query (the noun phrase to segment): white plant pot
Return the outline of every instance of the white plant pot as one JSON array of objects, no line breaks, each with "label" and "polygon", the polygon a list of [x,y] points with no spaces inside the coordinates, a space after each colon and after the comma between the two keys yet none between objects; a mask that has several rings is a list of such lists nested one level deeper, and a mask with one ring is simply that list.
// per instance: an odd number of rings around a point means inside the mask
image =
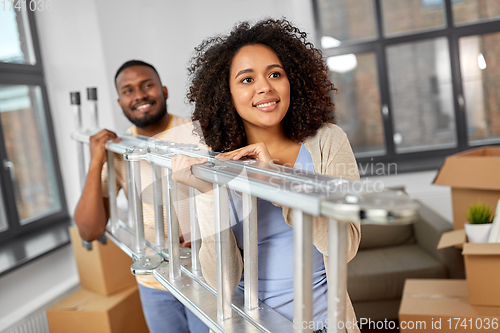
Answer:
[{"label": "white plant pot", "polygon": [[469,244],[470,243],[487,243],[488,241],[492,226],[492,223],[484,224],[474,224],[466,223],[465,225],[465,229]]}]

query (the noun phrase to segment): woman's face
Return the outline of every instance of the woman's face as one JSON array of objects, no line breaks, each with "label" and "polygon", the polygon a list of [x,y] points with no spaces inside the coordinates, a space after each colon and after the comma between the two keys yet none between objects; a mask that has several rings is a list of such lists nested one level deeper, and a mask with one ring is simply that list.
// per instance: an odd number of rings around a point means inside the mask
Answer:
[{"label": "woman's face", "polygon": [[229,85],[232,98],[233,104],[237,112],[244,122],[245,130],[255,127],[263,129],[270,128],[280,125],[282,120],[287,113],[290,103],[290,87],[288,79],[282,64],[275,52],[268,47],[261,44],[243,46],[236,54],[233,59],[230,71]]}]

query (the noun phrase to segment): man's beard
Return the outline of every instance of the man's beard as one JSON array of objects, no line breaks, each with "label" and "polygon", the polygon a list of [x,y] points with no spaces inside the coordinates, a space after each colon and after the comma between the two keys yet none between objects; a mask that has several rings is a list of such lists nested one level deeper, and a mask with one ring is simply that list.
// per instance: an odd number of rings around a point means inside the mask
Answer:
[{"label": "man's beard", "polygon": [[154,124],[161,120],[167,113],[167,109],[166,102],[164,106],[164,107],[160,109],[160,111],[155,114],[146,114],[144,117],[140,118],[132,118],[128,113],[124,112],[125,115],[129,121],[139,128],[144,128]]}]

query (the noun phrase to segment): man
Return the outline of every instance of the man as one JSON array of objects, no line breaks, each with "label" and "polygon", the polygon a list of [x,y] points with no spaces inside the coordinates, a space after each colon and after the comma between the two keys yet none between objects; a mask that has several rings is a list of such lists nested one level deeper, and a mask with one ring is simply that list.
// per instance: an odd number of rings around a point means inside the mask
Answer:
[{"label": "man", "polygon": [[[162,85],[158,74],[153,66],[142,61],[132,60],[123,64],[118,70],[115,76],[115,84],[118,94],[118,103],[126,116],[134,125],[126,131],[130,134],[134,134],[166,140],[187,143],[199,143],[199,139],[193,137],[190,120],[168,114],[166,104],[168,89]],[[108,130],[103,130],[90,138],[91,160],[84,189],[76,208],[74,217],[82,239],[89,241],[95,240],[104,232],[109,216],[109,201],[107,197],[107,177],[105,165],[107,158],[105,143],[109,140],[120,141],[116,134]],[[193,314],[187,309],[169,292],[151,276],[137,276],[143,310],[150,332],[201,333],[208,332],[208,328]],[[146,238],[154,241],[154,208],[151,197],[152,193],[146,189],[152,182],[151,167],[141,166],[141,181],[143,188],[143,212]],[[126,189],[125,167],[123,157],[115,155],[115,170],[118,189]],[[182,224],[189,220],[189,205],[179,203],[178,212],[182,232]],[[185,192],[180,191],[179,197],[186,196]],[[185,241],[180,246],[190,246]]]}]

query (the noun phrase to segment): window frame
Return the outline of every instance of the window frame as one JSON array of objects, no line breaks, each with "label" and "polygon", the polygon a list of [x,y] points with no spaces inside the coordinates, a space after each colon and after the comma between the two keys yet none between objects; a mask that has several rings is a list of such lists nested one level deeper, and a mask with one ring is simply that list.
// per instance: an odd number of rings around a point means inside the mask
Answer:
[{"label": "window frame", "polygon": [[[491,19],[470,23],[462,23],[455,25],[453,21],[453,7],[452,0],[444,0],[444,13],[446,22],[444,27],[389,36],[384,35],[382,4],[380,0],[372,0],[374,11],[377,36],[373,39],[366,41],[352,41],[336,47],[325,49],[321,47],[322,28],[320,20],[318,0],[312,0],[316,34],[315,42],[323,52],[325,58],[351,53],[356,54],[371,52],[376,58],[380,96],[380,109],[384,131],[385,147],[385,155],[375,155],[371,157],[357,157],[357,162],[361,164],[372,163],[396,163],[398,172],[412,172],[438,169],[442,164],[447,156],[469,149],[500,144],[500,137],[493,143],[474,145],[469,145],[467,133],[465,102],[461,107],[459,99],[464,97],[461,75],[459,47],[459,39],[463,37],[500,32],[500,18]],[[390,96],[386,47],[403,43],[416,42],[443,37],[447,38],[450,58],[453,102],[455,120],[456,142],[456,147],[397,153],[394,141],[394,126],[392,102]],[[382,107],[387,106],[389,111],[386,117],[382,112]],[[371,175],[368,171],[365,175]]]},{"label": "window frame", "polygon": [[41,217],[30,223],[22,225],[19,217],[15,198],[10,194],[14,193],[14,185],[10,177],[10,172],[3,164],[8,158],[4,140],[2,124],[0,120],[0,182],[3,198],[8,229],[0,232],[0,243],[5,244],[9,241],[13,241],[35,231],[41,231],[58,223],[67,223],[70,217],[68,212],[59,161],[48,97],[44,76],[42,59],[37,32],[34,12],[27,10],[27,14],[36,62],[34,65],[28,64],[8,63],[0,62],[0,85],[18,85],[39,86],[40,88],[44,111],[42,115],[46,125],[47,135],[47,139],[51,153],[51,163],[53,167],[55,184],[59,196],[60,208],[57,212],[50,213]]}]

